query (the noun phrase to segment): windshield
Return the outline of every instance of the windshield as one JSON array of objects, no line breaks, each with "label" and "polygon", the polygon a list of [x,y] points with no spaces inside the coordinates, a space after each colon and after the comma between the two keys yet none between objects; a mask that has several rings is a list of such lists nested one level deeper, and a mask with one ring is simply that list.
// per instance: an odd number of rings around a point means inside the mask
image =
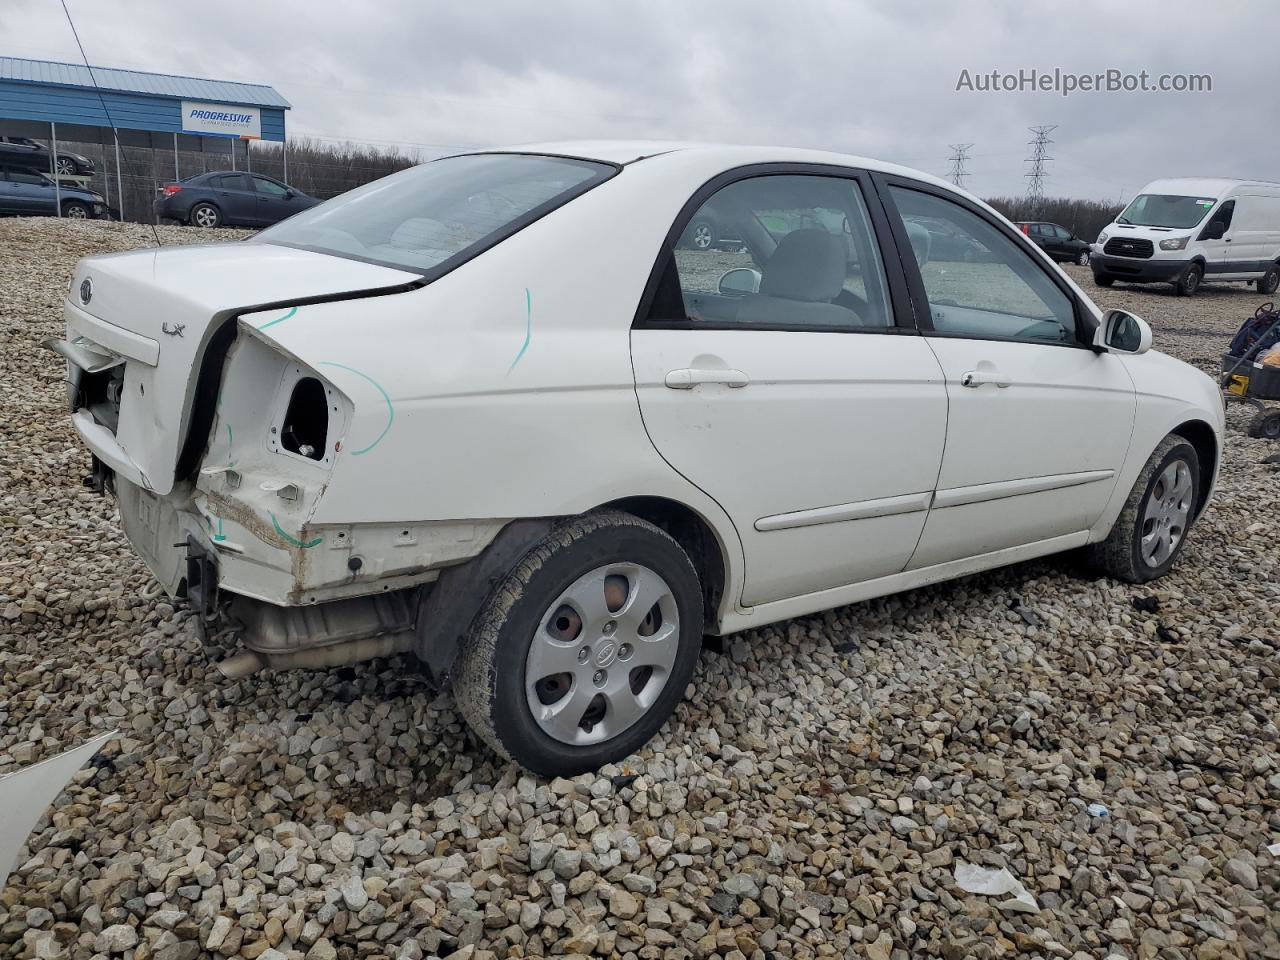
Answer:
[{"label": "windshield", "polygon": [[479,154],[446,158],[419,165],[358,188],[290,218],[256,236],[253,240],[297,247],[396,267],[424,274],[441,274],[610,177],[617,168],[603,163],[547,156],[515,154]]},{"label": "windshield", "polygon": [[1188,229],[1196,226],[1216,203],[1216,199],[1190,196],[1149,194],[1142,194],[1133,199],[1117,219],[1117,223],[1147,226],[1155,226],[1179,229]]}]

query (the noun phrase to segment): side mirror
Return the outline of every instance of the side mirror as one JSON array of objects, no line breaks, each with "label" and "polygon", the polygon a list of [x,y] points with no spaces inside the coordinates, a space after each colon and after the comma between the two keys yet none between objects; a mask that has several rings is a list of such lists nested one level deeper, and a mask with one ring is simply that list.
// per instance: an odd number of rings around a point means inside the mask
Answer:
[{"label": "side mirror", "polygon": [[743,296],[758,293],[762,274],[753,268],[740,267],[729,270],[720,277],[718,284],[718,291],[721,295],[730,296]]},{"label": "side mirror", "polygon": [[284,195],[284,199],[289,200],[293,199],[296,195],[292,189],[286,189]]},{"label": "side mirror", "polygon": [[1201,239],[1218,240],[1224,237],[1226,230],[1226,226],[1222,221],[1214,220],[1204,230]]},{"label": "side mirror", "polygon": [[1094,347],[1103,350],[1110,350],[1137,355],[1148,351],[1152,344],[1152,331],[1148,324],[1137,315],[1121,310],[1112,310],[1107,312],[1094,334]]}]

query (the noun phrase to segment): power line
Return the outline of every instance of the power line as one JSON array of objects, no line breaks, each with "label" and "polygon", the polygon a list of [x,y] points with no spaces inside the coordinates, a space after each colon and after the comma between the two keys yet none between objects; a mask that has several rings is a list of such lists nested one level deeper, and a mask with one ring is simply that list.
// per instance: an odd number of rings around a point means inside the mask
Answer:
[{"label": "power line", "polygon": [[1029,127],[1035,138],[1028,143],[1032,150],[1032,156],[1026,161],[1032,164],[1028,177],[1027,198],[1031,216],[1036,217],[1040,215],[1044,199],[1044,182],[1048,175],[1045,164],[1054,158],[1047,155],[1048,146],[1053,142],[1049,135],[1056,129],[1057,124]]},{"label": "power line", "polygon": [[953,184],[958,187],[963,187],[965,178],[968,174],[965,165],[969,158],[968,151],[974,144],[969,143],[965,144],[949,144],[953,152],[949,159],[951,166],[948,172],[948,177]]}]

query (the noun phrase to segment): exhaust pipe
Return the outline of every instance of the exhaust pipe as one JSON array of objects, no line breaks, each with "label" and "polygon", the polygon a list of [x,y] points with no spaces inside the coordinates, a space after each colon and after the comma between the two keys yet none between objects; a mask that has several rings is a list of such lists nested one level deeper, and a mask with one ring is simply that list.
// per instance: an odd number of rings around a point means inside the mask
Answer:
[{"label": "exhaust pipe", "polygon": [[228,680],[243,678],[268,668],[274,670],[303,669],[325,669],[408,652],[413,648],[414,635],[410,632],[352,640],[328,645],[285,652],[266,653],[245,649],[216,664],[217,669]]}]

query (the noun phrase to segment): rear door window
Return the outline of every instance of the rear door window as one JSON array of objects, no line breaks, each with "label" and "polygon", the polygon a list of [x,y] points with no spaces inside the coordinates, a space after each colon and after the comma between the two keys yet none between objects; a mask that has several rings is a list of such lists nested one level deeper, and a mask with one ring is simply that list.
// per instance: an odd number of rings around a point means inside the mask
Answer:
[{"label": "rear door window", "polygon": [[[893,326],[886,279],[860,184],[853,178],[791,174],[749,177],[730,183],[709,197],[692,216],[674,252],[674,271],[678,284],[678,297],[671,283],[649,316],[652,320],[686,319],[698,323],[762,329],[861,330]],[[714,222],[719,241],[706,247],[696,226]]]}]

